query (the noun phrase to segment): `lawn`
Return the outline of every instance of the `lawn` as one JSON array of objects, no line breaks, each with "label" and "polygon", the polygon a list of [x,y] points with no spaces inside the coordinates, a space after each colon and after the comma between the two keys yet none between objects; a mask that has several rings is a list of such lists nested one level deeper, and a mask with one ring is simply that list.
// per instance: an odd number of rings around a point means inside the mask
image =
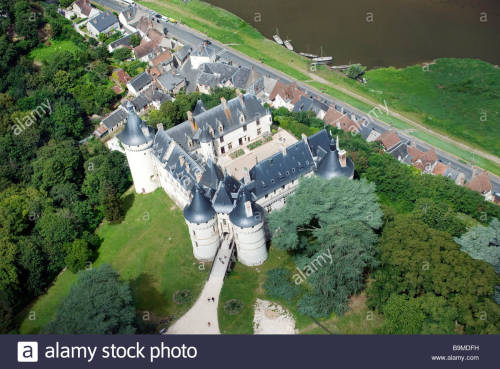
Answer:
[{"label": "lawn", "polygon": [[34,60],[41,63],[45,63],[50,61],[54,55],[55,52],[62,51],[66,51],[70,52],[75,55],[79,48],[71,41],[67,40],[52,40],[50,46],[39,47],[35,49],[30,52],[30,57]]},{"label": "lawn", "polygon": [[[153,323],[170,317],[178,318],[194,303],[208,275],[210,265],[197,262],[192,255],[192,248],[182,212],[160,188],[152,194],[140,195],[126,194],[126,201],[132,203],[123,222],[117,225],[103,224],[97,231],[103,242],[99,249],[99,255],[94,265],[109,263],[120,273],[122,279],[129,281],[132,287],[137,310],[144,316],[150,316]],[[26,317],[20,327],[20,334],[37,334],[42,326],[51,320],[58,305],[67,294],[76,277],[72,272],[65,271],[57,279],[47,293],[39,298],[25,313]],[[173,301],[174,293],[189,288],[192,297],[189,303],[178,305]],[[29,312],[35,312],[35,319],[29,320]]]},{"label": "lawn", "polygon": [[[263,265],[258,267],[247,267],[238,262],[234,269],[225,280],[219,300],[218,314],[220,331],[224,334],[253,334],[254,305],[257,298],[268,300],[278,303],[288,310],[294,316],[299,334],[326,334],[330,332],[336,334],[372,334],[381,324],[381,317],[367,309],[364,294],[352,297],[350,303],[351,308],[349,312],[340,317],[333,314],[329,319],[321,319],[320,323],[324,328],[320,327],[313,319],[298,312],[295,307],[285,302],[269,297],[262,286],[266,278],[266,272],[271,269],[282,267],[294,270],[295,266],[290,256],[284,251],[271,247],[269,251],[269,257]],[[242,302],[243,308],[239,314],[231,315],[224,311],[224,304],[231,299],[236,299]]]},{"label": "lawn", "polygon": [[367,75],[368,82],[364,87],[372,97],[380,101],[386,100],[388,104],[398,110],[412,113],[427,126],[481,148],[500,157],[500,69],[486,62],[473,59],[437,59],[435,63],[425,68],[419,65],[402,69],[390,68],[382,68],[369,71]]}]

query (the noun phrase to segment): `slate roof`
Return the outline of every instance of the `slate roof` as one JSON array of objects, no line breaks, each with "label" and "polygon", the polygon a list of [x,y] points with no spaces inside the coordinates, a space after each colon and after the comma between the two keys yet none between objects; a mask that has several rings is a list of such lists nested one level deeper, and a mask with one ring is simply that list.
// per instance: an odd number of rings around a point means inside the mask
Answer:
[{"label": "slate roof", "polygon": [[213,161],[209,159],[205,165],[205,169],[203,173],[201,178],[200,183],[210,189],[215,190],[217,189],[219,182],[223,179],[223,175],[219,167],[217,167]]},{"label": "slate roof", "polygon": [[189,205],[184,208],[184,215],[185,219],[192,223],[199,224],[206,223],[213,219],[216,214],[209,200],[205,196],[202,189],[198,186],[195,186],[193,193],[193,197]]},{"label": "slate roof", "polygon": [[129,82],[135,90],[139,91],[145,87],[152,82],[152,78],[147,72],[143,72],[131,80]]},{"label": "slate roof", "polygon": [[250,177],[253,183],[252,190],[257,200],[279,188],[299,178],[303,175],[313,170],[315,164],[309,148],[306,142],[301,140],[286,148],[286,153],[285,157],[281,151],[258,163],[249,171]]},{"label": "slate roof", "polygon": [[328,111],[329,107],[325,104],[315,99],[312,99],[302,95],[298,102],[294,105],[293,112],[299,112],[312,111],[316,114],[317,114],[321,111],[325,111],[324,112]]},{"label": "slate roof", "polygon": [[171,91],[172,90],[180,84],[184,82],[185,82],[185,80],[182,76],[178,75],[174,75],[173,73],[169,72],[162,74],[161,76],[157,78],[157,82],[159,83],[161,87],[167,91]]},{"label": "slate roof", "polygon": [[181,63],[185,61],[185,59],[190,55],[192,48],[188,45],[186,45],[184,46],[174,54],[175,56]]},{"label": "slate roof", "polygon": [[[267,114],[267,110],[260,103],[254,95],[246,94],[242,97],[245,103],[243,107],[239,96],[227,101],[228,112],[226,113],[222,104],[201,113],[195,116],[195,120],[200,130],[206,126],[208,129],[210,126],[214,133],[214,138],[216,139],[244,125],[250,121],[254,121],[259,116],[261,117]],[[192,138],[195,133],[189,121],[186,121],[169,129],[168,132],[178,144],[182,146],[186,151],[190,151],[187,142],[187,137]],[[219,122],[223,127],[223,132],[220,134],[218,126]],[[239,121],[240,114],[243,114],[243,122]]]},{"label": "slate roof", "polygon": [[212,200],[212,202],[214,209],[217,213],[229,214],[232,210],[234,206],[234,200],[236,197],[240,187],[240,184],[237,180],[230,176],[226,176],[221,182],[220,180],[219,186]]},{"label": "slate roof", "polygon": [[203,174],[205,170],[204,167],[197,162],[180,146],[176,143],[168,133],[168,131],[159,130],[155,136],[153,144],[153,153],[165,169],[170,172],[179,185],[188,191],[191,191],[193,187],[197,182],[196,173]]},{"label": "slate roof", "polygon": [[147,96],[146,96],[142,93],[138,95],[131,101],[131,102],[134,107],[136,111],[140,111],[147,107],[150,102],[150,101]]},{"label": "slate roof", "polygon": [[109,46],[114,49],[115,49],[121,46],[126,47],[131,47],[130,40],[132,35],[139,34],[138,32],[134,32],[133,34],[127,35],[121,38],[110,43]]},{"label": "slate roof", "polygon": [[235,88],[242,89],[246,89],[247,85],[247,81],[249,80],[251,73],[252,72],[250,68],[246,67],[241,67],[237,69],[237,70],[230,78],[231,82]]},{"label": "slate roof", "polygon": [[323,178],[327,179],[331,179],[335,177],[344,176],[349,178],[353,176],[354,172],[354,164],[350,158],[346,158],[346,166],[344,167],[341,166],[339,161],[338,150],[329,150],[319,163],[318,168],[316,174]]},{"label": "slate roof", "polygon": [[403,161],[407,158],[408,154],[408,147],[406,143],[400,142],[398,144],[388,151],[395,159]]},{"label": "slate roof", "polygon": [[127,118],[128,114],[124,109],[120,108],[118,108],[101,121],[104,126],[105,126],[110,130],[111,130],[116,126],[122,122]]},{"label": "slate roof", "polygon": [[[246,228],[255,226],[263,222],[264,217],[265,213],[262,207],[253,201],[250,193],[246,187],[241,187],[239,191],[237,199],[234,207],[229,216],[230,221],[235,225],[241,228]],[[252,216],[248,217],[246,212],[245,205],[247,201],[251,201]]]},{"label": "slate roof", "polygon": [[129,102],[127,108],[129,109],[128,114],[127,121],[123,130],[118,136],[121,142],[127,145],[131,146],[135,146],[142,145],[148,142],[153,139],[154,132],[152,128],[146,125],[137,114],[134,110],[132,103]]},{"label": "slate roof", "polygon": [[118,19],[113,13],[109,11],[105,11],[90,20],[89,22],[93,27],[97,29],[98,32],[102,32],[104,31],[111,26],[116,23],[118,23]]},{"label": "slate roof", "polygon": [[198,115],[207,110],[202,100],[200,99],[198,99],[194,109],[193,110],[193,114],[194,116]]}]

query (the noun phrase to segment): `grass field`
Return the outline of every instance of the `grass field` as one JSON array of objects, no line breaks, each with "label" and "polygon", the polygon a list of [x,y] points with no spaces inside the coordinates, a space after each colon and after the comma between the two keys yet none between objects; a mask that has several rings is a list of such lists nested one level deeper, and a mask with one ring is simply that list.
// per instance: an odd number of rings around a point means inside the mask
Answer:
[{"label": "grass field", "polygon": [[[236,264],[235,268],[225,280],[220,296],[218,309],[219,325],[221,332],[225,334],[253,334],[254,305],[257,298],[268,300],[278,303],[288,310],[294,316],[299,334],[328,334],[326,330],[318,325],[309,317],[301,314],[296,310],[295,306],[291,306],[284,301],[277,300],[268,296],[263,288],[263,284],[266,278],[267,271],[275,268],[284,267],[294,271],[295,265],[290,256],[285,252],[271,247],[269,251],[269,257],[263,265],[258,267],[246,267],[240,263]],[[328,319],[321,319],[320,323],[332,333],[337,334],[370,334],[381,325],[381,317],[366,308],[364,295],[351,297],[351,311],[340,317],[333,315]],[[224,303],[232,299],[237,299],[243,303],[243,309],[239,314],[229,315],[224,310]]]},{"label": "grass field", "polygon": [[43,63],[50,61],[56,51],[67,51],[75,54],[78,48],[72,41],[66,40],[58,41],[60,40],[52,40],[50,46],[46,46],[37,48],[31,51],[30,55],[34,60],[38,62]]},{"label": "grass field", "polygon": [[[152,322],[169,317],[179,317],[194,303],[207,277],[210,266],[201,264],[194,259],[188,232],[181,210],[175,206],[162,189],[151,194],[145,195],[136,195],[128,194],[126,200],[133,201],[124,221],[117,225],[103,224],[98,231],[99,236],[104,240],[99,250],[99,255],[94,265],[109,263],[120,273],[122,279],[129,281],[132,287],[137,310],[150,313]],[[51,320],[58,305],[67,294],[71,285],[77,278],[72,272],[65,271],[56,280],[47,293],[39,298],[25,313],[26,317],[20,327],[20,334],[36,334],[47,322]],[[190,289],[192,297],[191,302],[181,305],[174,304],[173,297],[175,291]],[[30,320],[29,312],[34,312],[36,319]]]},{"label": "grass field", "polygon": [[390,68],[384,68],[368,71],[367,76],[368,83],[362,88],[367,90],[372,96],[380,101],[386,100],[388,104],[398,110],[415,114],[425,125],[475,145],[500,157],[500,69],[488,63],[473,59],[439,59],[434,63],[425,68],[418,65],[402,69]]},{"label": "grass field", "polygon": [[[423,82],[418,79],[423,77],[416,70],[422,70],[421,66],[410,67],[400,71],[391,67],[367,72],[368,82],[366,86],[345,77],[340,73],[321,67],[312,73],[309,60],[289,51],[264,37],[250,25],[238,17],[224,10],[197,0],[186,3],[180,0],[148,0],[138,2],[162,14],[175,18],[190,27],[202,32],[215,39],[288,75],[313,86],[366,112],[370,111],[376,102],[386,100],[392,111],[401,111],[409,118],[421,124],[482,150],[498,155],[500,130],[498,124],[500,120],[498,108],[499,84],[498,69],[486,63],[474,60],[446,59],[451,61],[441,73],[434,73],[432,77],[425,75]],[[469,151],[457,147],[436,136],[417,129],[411,125],[391,115],[385,115],[379,118],[397,129],[412,129],[417,137],[442,150],[449,152],[468,163],[474,159],[474,164],[500,176],[500,166],[478,155],[473,156]],[[344,93],[346,91],[369,99],[374,103],[366,103],[349,93]],[[480,122],[478,112],[482,113],[487,112],[487,122]],[[491,131],[496,131],[486,138],[484,134]],[[434,99],[436,91],[441,93],[438,99]],[[407,78],[395,78],[399,75],[407,75]],[[444,83],[445,89],[441,89],[441,79]],[[314,81],[313,74],[320,78]],[[481,124],[480,130],[475,128]]]}]

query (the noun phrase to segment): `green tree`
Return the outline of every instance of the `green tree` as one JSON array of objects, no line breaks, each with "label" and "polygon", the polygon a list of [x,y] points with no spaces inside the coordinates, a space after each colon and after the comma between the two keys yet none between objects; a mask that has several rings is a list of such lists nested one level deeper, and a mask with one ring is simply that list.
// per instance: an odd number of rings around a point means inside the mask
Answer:
[{"label": "green tree", "polygon": [[104,216],[109,222],[114,223],[118,223],[122,220],[123,216],[123,208],[121,200],[117,193],[116,189],[109,183],[105,183],[103,186],[100,194],[101,198],[101,205],[103,209]]},{"label": "green tree", "polygon": [[87,242],[81,239],[77,239],[72,243],[66,245],[66,253],[65,262],[69,270],[75,273],[85,268],[90,260],[91,260],[92,254]]},{"label": "green tree", "polygon": [[488,227],[480,225],[473,228],[459,238],[455,238],[455,241],[461,246],[461,250],[469,254],[472,258],[482,260],[492,265],[497,273],[500,273],[500,223],[497,218],[493,218]]},{"label": "green tree", "polygon": [[134,326],[135,312],[130,286],[125,282],[121,282],[118,275],[110,265],[104,264],[97,268],[79,272],[77,281],[71,288],[69,293],[58,308],[54,320],[45,327],[45,333],[56,334],[132,334],[136,331]]},{"label": "green tree", "polygon": [[124,47],[120,48],[119,48],[113,52],[113,58],[119,61],[123,61],[132,57],[132,54],[131,49]]},{"label": "green tree", "polygon": [[130,43],[132,47],[134,47],[138,46],[141,42],[141,38],[139,34],[137,33],[135,33],[131,35],[130,39]]},{"label": "green tree", "polygon": [[37,157],[33,162],[33,172],[32,182],[38,188],[48,191],[57,184],[69,182],[74,183],[79,183],[82,176],[82,157],[78,147],[74,141],[67,140],[59,143],[52,141],[47,145],[40,148],[37,153]]},{"label": "green tree", "polygon": [[377,265],[375,243],[377,239],[375,232],[382,224],[382,212],[378,204],[373,185],[365,181],[353,181],[343,177],[338,177],[328,181],[318,177],[303,178],[295,193],[287,201],[286,207],[279,211],[272,212],[269,218],[269,227],[272,234],[273,245],[293,253],[298,268],[302,269],[307,277],[307,283],[311,288],[311,292],[305,295],[299,303],[299,308],[304,307],[303,313],[312,314],[316,316],[326,316],[334,312],[341,314],[346,310],[348,297],[363,288],[363,272]]},{"label": "green tree", "polygon": [[288,303],[290,303],[297,297],[300,292],[300,288],[292,282],[292,278],[291,273],[288,269],[282,268],[276,268],[268,271],[266,275],[266,279],[263,285],[263,287],[268,295],[272,298],[282,299]]},{"label": "green tree", "polygon": [[349,78],[356,79],[363,75],[366,69],[366,67],[365,67],[358,63],[359,64],[353,64],[349,66],[345,73]]}]

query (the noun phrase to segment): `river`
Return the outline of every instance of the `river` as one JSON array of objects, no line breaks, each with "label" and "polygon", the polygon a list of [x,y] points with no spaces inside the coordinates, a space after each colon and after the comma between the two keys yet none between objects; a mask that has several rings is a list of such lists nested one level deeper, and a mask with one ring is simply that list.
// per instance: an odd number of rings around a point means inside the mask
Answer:
[{"label": "river", "polygon": [[401,67],[442,57],[469,57],[478,58],[497,65],[500,64],[500,0],[307,0],[207,0],[208,2],[225,9],[241,17],[270,39],[277,29],[281,37],[290,39],[296,50],[304,52],[334,56],[334,64],[360,63],[371,68],[379,66],[392,66]]}]

